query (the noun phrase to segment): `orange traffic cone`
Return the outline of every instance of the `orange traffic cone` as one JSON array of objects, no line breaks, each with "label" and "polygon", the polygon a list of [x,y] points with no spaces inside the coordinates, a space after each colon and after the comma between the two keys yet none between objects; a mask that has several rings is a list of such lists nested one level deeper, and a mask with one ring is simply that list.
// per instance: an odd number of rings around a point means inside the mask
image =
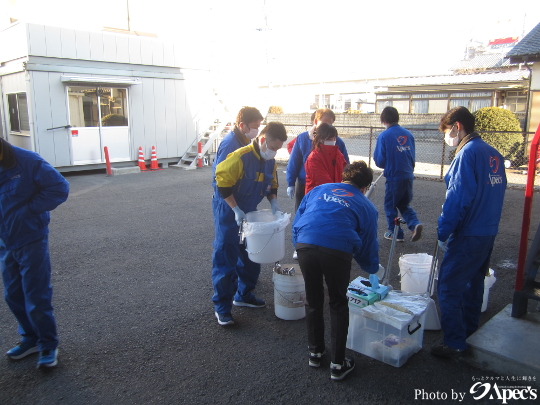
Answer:
[{"label": "orange traffic cone", "polygon": [[164,170],[160,168],[159,168],[157,160],[157,158],[155,146],[152,146],[150,171],[151,170]]},{"label": "orange traffic cone", "polygon": [[147,169],[144,161],[144,157],[142,147],[139,147],[139,154],[138,161],[138,165],[141,171],[148,171],[148,169]]}]

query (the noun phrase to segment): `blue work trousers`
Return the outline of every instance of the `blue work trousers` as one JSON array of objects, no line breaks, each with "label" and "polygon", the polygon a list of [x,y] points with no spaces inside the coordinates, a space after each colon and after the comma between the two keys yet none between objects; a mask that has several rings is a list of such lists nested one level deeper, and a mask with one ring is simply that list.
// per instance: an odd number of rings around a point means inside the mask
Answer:
[{"label": "blue work trousers", "polygon": [[52,350],[58,347],[56,323],[53,313],[52,299],[51,268],[48,246],[48,235],[38,240],[17,249],[7,250],[2,242],[0,242],[0,263],[4,287],[5,301],[17,320],[19,333],[22,337],[22,341],[36,344],[39,350]]},{"label": "blue work trousers", "polygon": [[484,290],[484,278],[489,269],[489,263],[496,235],[492,236],[450,236],[447,246],[447,250],[444,255],[439,273],[437,293],[441,316],[441,325],[444,336],[444,344],[455,349],[467,349],[466,339],[478,329]]},{"label": "blue work trousers", "polygon": [[213,197],[212,201],[214,216],[215,237],[213,245],[213,254],[212,281],[214,290],[213,301],[216,313],[231,313],[233,299],[237,301],[245,301],[251,299],[260,274],[260,264],[252,262],[249,258],[244,244],[239,244],[239,227],[236,222],[234,213],[224,200]]},{"label": "blue work trousers", "polygon": [[394,220],[398,215],[397,209],[399,210],[409,229],[413,231],[416,225],[420,223],[417,218],[416,213],[409,205],[413,197],[413,179],[408,180],[386,181],[385,188],[385,194],[384,207],[388,225],[388,230],[393,233],[394,229]]}]

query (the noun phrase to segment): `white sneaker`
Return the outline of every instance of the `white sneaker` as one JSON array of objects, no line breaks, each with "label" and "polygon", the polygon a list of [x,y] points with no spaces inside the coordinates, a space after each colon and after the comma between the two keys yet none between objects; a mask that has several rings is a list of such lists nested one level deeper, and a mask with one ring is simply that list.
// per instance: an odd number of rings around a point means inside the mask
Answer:
[{"label": "white sneaker", "polygon": [[298,260],[298,257],[296,249],[293,254],[293,258],[294,260]]}]

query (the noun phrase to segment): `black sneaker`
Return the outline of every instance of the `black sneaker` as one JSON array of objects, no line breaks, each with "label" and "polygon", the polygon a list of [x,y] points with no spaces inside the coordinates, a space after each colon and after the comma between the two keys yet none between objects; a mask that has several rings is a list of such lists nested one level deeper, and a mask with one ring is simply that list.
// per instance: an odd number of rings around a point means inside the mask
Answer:
[{"label": "black sneaker", "polygon": [[320,367],[321,363],[322,357],[325,353],[324,351],[321,353],[309,353],[309,366],[314,367]]},{"label": "black sneaker", "polygon": [[460,349],[455,349],[448,346],[442,343],[440,344],[432,347],[431,350],[431,354],[436,356],[443,357],[458,357],[462,355],[465,351],[466,350]]},{"label": "black sneaker", "polygon": [[231,325],[234,324],[234,320],[231,314],[229,313],[219,313],[215,312],[215,315],[217,319],[219,324],[223,326],[227,325]]},{"label": "black sneaker", "polygon": [[411,241],[414,242],[420,240],[422,235],[423,225],[421,224],[417,224],[414,229],[411,237]]},{"label": "black sneaker", "polygon": [[353,359],[345,358],[344,362],[342,365],[331,363],[330,369],[331,371],[331,379],[334,380],[341,380],[349,373],[354,369],[355,365],[354,361]]},{"label": "black sneaker", "polygon": [[238,306],[250,307],[255,308],[261,308],[265,306],[265,301],[252,295],[252,296],[249,300],[241,301],[233,300],[233,305]]}]

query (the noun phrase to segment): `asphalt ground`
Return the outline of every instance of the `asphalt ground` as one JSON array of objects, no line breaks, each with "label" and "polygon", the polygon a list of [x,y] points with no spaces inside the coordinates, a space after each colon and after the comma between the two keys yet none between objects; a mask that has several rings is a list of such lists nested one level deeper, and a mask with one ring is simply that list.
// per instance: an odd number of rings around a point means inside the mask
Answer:
[{"label": "asphalt ground", "polygon": [[[476,378],[497,377],[495,373],[474,368],[462,361],[433,358],[428,349],[442,339],[442,332],[428,331],[424,332],[424,347],[399,369],[349,350],[357,367],[343,382],[330,381],[328,354],[319,370],[309,367],[305,321],[285,321],[275,317],[271,264],[263,265],[256,293],[268,303],[264,309],[234,308],[235,325],[226,327],[217,325],[212,306],[211,262],[213,230],[211,203],[211,168],[190,171],[172,169],[128,175],[108,177],[103,172],[65,174],[72,188],[68,201],[52,212],[50,246],[53,269],[54,303],[60,340],[58,367],[48,370],[36,370],[36,354],[18,361],[0,358],[0,404],[210,404],[249,403],[272,404],[284,403],[307,404],[332,403],[370,404],[463,403],[502,403],[496,400],[475,400],[470,392]],[[488,310],[481,315],[481,323],[485,323],[512,301],[524,197],[523,190],[509,189],[492,259],[497,281],[490,291]],[[415,196],[412,205],[425,227],[422,241],[398,243],[394,257],[392,285],[398,286],[398,258],[402,253],[432,253],[436,239],[436,223],[445,195],[444,182],[416,179],[414,187]],[[18,341],[15,321],[3,300],[0,304],[0,350],[5,352]],[[386,225],[382,212],[384,189],[383,178],[372,199],[379,210],[380,259],[384,266],[388,258],[390,242],[382,238]],[[287,198],[282,165],[280,171],[279,205],[284,212],[293,212],[293,201]],[[540,220],[539,197],[535,194],[531,238]],[[286,256],[281,263],[293,263],[289,226],[286,231]],[[366,274],[354,262],[350,279]],[[329,312],[326,308],[327,334],[327,352],[329,348]],[[265,199],[258,208],[270,208]],[[465,396],[453,399],[459,392]]]}]

